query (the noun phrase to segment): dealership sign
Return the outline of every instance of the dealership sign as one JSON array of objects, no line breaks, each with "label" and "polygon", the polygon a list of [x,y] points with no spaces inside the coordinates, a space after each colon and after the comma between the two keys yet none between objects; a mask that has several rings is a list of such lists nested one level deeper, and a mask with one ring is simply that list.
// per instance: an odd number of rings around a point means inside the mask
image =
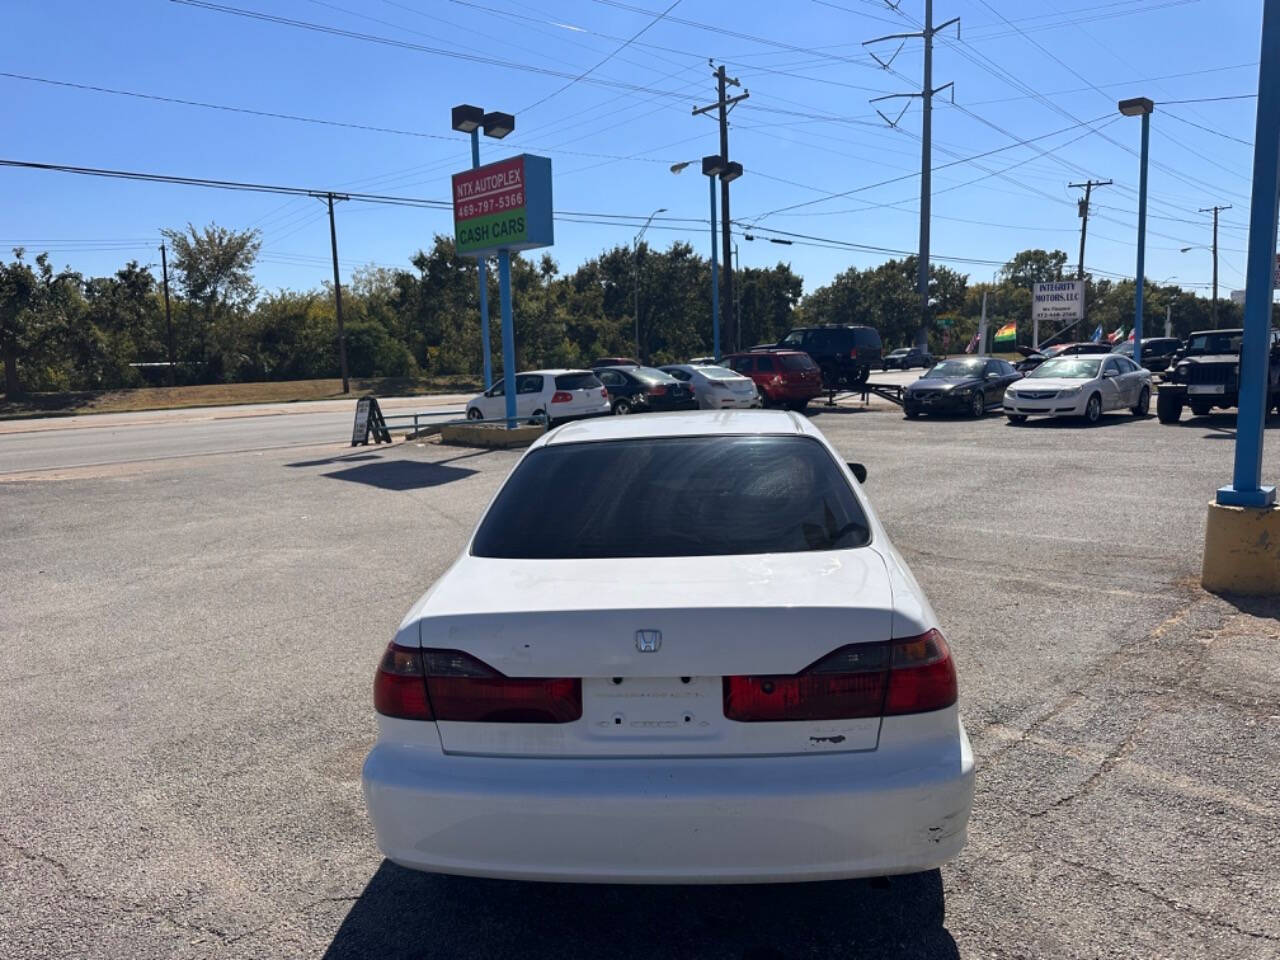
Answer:
[{"label": "dealership sign", "polygon": [[452,185],[456,248],[458,253],[477,256],[493,253],[503,248],[514,251],[553,245],[551,162],[546,158],[523,154],[509,159],[452,175]]},{"label": "dealership sign", "polygon": [[1069,280],[1038,283],[1034,284],[1033,294],[1032,315],[1033,320],[1063,321],[1083,320],[1084,316],[1084,280]]}]

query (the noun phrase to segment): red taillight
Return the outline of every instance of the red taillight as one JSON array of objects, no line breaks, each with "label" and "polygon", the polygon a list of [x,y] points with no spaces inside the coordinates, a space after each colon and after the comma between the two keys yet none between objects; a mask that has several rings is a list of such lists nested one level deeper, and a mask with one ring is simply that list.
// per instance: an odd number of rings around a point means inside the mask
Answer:
[{"label": "red taillight", "polygon": [[558,391],[553,394],[551,403],[564,403],[571,402],[573,398],[572,394],[570,392],[562,391]]},{"label": "red taillight", "polygon": [[957,677],[949,649],[942,634],[935,628],[920,636],[892,641],[892,656],[884,714],[888,716],[928,712],[953,705],[958,699]]},{"label": "red taillight", "polygon": [[858,355],[857,347],[851,349],[849,355],[851,359],[856,359]]},{"label": "red taillight", "polygon": [[565,723],[580,719],[582,712],[581,680],[568,678],[509,678],[468,654],[454,650],[423,649],[422,653],[428,694],[435,719],[445,721],[520,723]]},{"label": "red taillight", "polygon": [[601,397],[607,399],[609,395],[607,389],[607,388],[602,387],[601,392]]},{"label": "red taillight", "polygon": [[419,649],[399,646],[392,642],[386,649],[375,674],[374,693],[374,705],[377,712],[386,716],[415,720],[432,720],[431,708],[427,697],[426,684],[421,655]]},{"label": "red taillight", "polygon": [[795,675],[725,677],[723,683],[725,718],[742,722],[811,721],[861,718],[927,712],[950,706],[957,700],[956,674],[942,633],[932,630],[923,635],[884,643],[858,644],[842,647]]},{"label": "red taillight", "polygon": [[667,392],[667,387],[664,385],[655,385],[647,388],[646,393],[651,396],[664,396]]}]

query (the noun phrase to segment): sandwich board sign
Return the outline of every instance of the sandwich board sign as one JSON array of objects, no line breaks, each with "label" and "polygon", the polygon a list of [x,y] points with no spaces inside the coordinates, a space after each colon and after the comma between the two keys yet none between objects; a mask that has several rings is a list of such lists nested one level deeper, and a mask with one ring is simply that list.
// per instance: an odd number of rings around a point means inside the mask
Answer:
[{"label": "sandwich board sign", "polygon": [[484,256],[501,250],[518,251],[552,245],[554,241],[552,209],[551,161],[544,157],[522,154],[505,160],[457,173],[452,176],[452,187],[456,250],[461,255]]},{"label": "sandwich board sign", "polygon": [[358,399],[352,436],[351,446],[367,445],[372,433],[375,443],[392,443],[391,437],[384,418],[376,399],[372,397],[363,397]]},{"label": "sandwich board sign", "polygon": [[1033,289],[1032,320],[1045,320],[1057,323],[1082,320],[1084,316],[1084,284],[1083,279],[1035,283]]}]

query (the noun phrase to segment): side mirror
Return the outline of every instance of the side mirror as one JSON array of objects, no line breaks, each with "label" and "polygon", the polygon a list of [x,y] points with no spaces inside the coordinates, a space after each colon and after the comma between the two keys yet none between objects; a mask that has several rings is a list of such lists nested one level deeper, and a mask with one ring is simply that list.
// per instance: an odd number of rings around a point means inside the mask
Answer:
[{"label": "side mirror", "polygon": [[864,464],[850,461],[846,464],[860,484],[865,483],[867,478],[867,470]]},{"label": "side mirror", "polygon": [[1001,374],[997,372],[989,372],[985,375],[987,380],[993,380],[1001,378]]}]

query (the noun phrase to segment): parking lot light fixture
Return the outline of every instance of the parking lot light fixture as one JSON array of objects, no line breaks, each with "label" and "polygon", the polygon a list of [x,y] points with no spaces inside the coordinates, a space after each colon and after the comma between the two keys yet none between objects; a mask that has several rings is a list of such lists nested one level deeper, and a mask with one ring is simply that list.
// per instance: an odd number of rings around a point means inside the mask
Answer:
[{"label": "parking lot light fixture", "polygon": [[720,155],[711,155],[702,157],[702,171],[704,175],[713,177],[720,176],[726,168],[726,164]]},{"label": "parking lot light fixture", "polygon": [[506,113],[494,111],[483,114],[482,124],[484,133],[487,137],[502,139],[515,130],[515,119],[513,115]]},{"label": "parking lot light fixture", "polygon": [[743,168],[741,163],[735,161],[731,161],[725,165],[719,176],[722,182],[729,183],[737,179],[743,175]]},{"label": "parking lot light fixture", "polygon": [[464,104],[452,107],[452,130],[470,134],[482,125],[484,113],[482,108],[471,105]]},{"label": "parking lot light fixture", "polygon": [[1143,295],[1147,195],[1150,117],[1155,105],[1149,98],[1138,97],[1119,101],[1118,108],[1123,116],[1141,116],[1141,138],[1137,254],[1135,281],[1135,303],[1133,333],[1134,342],[1133,361],[1141,366],[1141,350],[1143,335]]}]

